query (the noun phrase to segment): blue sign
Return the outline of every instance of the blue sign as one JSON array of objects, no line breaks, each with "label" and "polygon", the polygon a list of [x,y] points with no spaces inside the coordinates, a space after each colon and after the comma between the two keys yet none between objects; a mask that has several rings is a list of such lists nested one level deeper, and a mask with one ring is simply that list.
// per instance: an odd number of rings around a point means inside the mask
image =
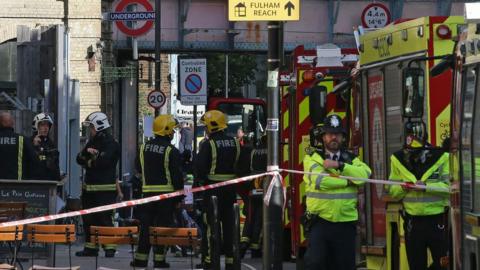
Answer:
[{"label": "blue sign", "polygon": [[186,78],[185,83],[185,87],[187,91],[193,94],[197,93],[198,92],[202,89],[202,80],[200,76],[196,74],[191,74]]}]

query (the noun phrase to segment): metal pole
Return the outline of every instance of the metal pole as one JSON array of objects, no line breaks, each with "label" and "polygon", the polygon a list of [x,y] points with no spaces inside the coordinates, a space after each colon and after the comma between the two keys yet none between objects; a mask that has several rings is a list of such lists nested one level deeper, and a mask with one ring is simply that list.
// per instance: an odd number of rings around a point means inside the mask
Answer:
[{"label": "metal pole", "polygon": [[[280,99],[278,83],[278,77],[280,58],[279,44],[280,23],[270,21],[268,24],[268,67],[267,93],[267,129],[268,147],[267,170],[273,170],[278,169],[279,149],[279,109]],[[283,209],[283,195],[282,186],[280,182],[275,180],[270,200],[268,205],[263,205],[263,227],[264,231],[263,248],[263,269],[282,270],[282,261],[283,223],[282,219]],[[265,191],[274,179],[270,177],[269,181],[265,181],[264,186]]]},{"label": "metal pole", "polygon": [[228,66],[229,58],[228,54],[225,54],[225,98],[228,98],[229,81],[229,68]]},{"label": "metal pole", "polygon": [[[161,61],[160,57],[161,41],[161,0],[155,0],[155,90],[157,91],[161,91]],[[159,116],[159,109],[155,109],[155,116]]]},{"label": "metal pole", "polygon": [[194,132],[193,139],[193,147],[192,160],[194,161],[196,157],[197,151],[197,139],[196,135],[197,129],[197,105],[193,105],[193,134]]}]

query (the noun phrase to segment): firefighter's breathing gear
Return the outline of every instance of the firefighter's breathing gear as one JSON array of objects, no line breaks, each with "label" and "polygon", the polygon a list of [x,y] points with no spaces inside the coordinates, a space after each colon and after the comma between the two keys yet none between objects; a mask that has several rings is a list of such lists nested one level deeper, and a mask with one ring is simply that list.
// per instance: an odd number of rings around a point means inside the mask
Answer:
[{"label": "firefighter's breathing gear", "polygon": [[37,132],[39,123],[44,122],[48,122],[50,129],[53,124],[53,120],[50,115],[46,114],[48,113],[41,113],[36,115],[33,119],[32,126],[32,130],[35,132]]},{"label": "firefighter's breathing gear", "polygon": [[110,126],[107,115],[101,112],[94,112],[87,116],[87,117],[83,123],[82,122],[83,126],[87,126],[93,125],[93,126],[96,132],[101,131],[106,129],[110,127]]},{"label": "firefighter's breathing gear", "polygon": [[156,117],[153,124],[153,132],[155,135],[164,136],[172,136],[179,125],[178,121],[171,115],[161,115],[157,117]]},{"label": "firefighter's breathing gear", "polygon": [[209,110],[200,119],[201,123],[205,125],[208,133],[210,134],[216,132],[223,130],[227,128],[227,121],[226,117],[224,113],[218,110]]}]

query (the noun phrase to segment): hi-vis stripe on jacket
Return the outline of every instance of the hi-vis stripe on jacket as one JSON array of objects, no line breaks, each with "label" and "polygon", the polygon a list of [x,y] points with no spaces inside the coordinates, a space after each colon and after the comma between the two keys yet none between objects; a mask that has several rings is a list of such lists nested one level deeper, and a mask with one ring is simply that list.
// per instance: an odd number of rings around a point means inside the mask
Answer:
[{"label": "hi-vis stripe on jacket", "polygon": [[[306,197],[307,211],[331,222],[341,222],[356,221],[358,218],[357,205],[357,196],[358,186],[365,183],[362,181],[354,181],[351,185],[347,180],[332,176],[304,175],[303,179],[305,183],[306,191]],[[310,155],[306,154],[303,161],[304,167],[304,171],[308,172],[325,173],[334,173],[345,176],[364,178],[368,178],[371,172],[370,168],[356,157],[354,157],[351,164],[346,163],[342,171],[338,170],[331,170],[327,171],[323,166],[324,158],[316,152]]]},{"label": "hi-vis stripe on jacket", "polygon": [[[429,190],[428,187],[435,187],[448,189],[450,185],[449,178],[449,153],[443,153],[433,165],[424,172],[420,180],[425,183],[427,188],[426,191],[407,190],[403,190],[401,186],[395,185],[391,185],[389,188],[389,193],[393,198],[402,200],[405,211],[409,214],[415,216],[422,216],[433,215],[443,213],[449,202],[449,193]],[[414,174],[407,169],[394,154],[390,157],[391,161],[391,171],[389,179],[392,180],[415,183],[417,179]]]}]

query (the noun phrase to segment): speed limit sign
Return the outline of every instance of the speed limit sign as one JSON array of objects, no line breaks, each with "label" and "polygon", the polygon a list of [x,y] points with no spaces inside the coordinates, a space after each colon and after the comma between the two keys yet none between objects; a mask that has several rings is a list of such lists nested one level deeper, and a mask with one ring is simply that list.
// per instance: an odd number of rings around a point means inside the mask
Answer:
[{"label": "speed limit sign", "polygon": [[149,92],[147,99],[149,105],[154,108],[157,109],[161,108],[165,103],[166,101],[166,97],[164,93],[160,91],[154,91],[156,90]]}]

